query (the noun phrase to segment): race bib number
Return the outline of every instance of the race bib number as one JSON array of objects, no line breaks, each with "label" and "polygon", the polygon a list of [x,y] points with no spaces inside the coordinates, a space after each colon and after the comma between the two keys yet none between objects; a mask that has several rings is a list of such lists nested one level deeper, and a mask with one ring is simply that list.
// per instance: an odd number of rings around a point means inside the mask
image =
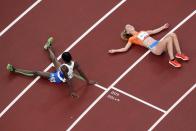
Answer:
[{"label": "race bib number", "polygon": [[148,35],[148,33],[146,32],[140,32],[137,37],[141,40],[143,41]]},{"label": "race bib number", "polygon": [[53,75],[50,79],[50,82],[56,82],[55,77]]}]

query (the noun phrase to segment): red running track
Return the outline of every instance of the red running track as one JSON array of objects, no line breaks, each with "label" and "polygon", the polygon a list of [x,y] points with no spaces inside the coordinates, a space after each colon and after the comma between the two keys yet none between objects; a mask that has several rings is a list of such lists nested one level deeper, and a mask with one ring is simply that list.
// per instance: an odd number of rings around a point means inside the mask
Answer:
[{"label": "red running track", "polygon": [[[42,1],[42,2],[2,37],[0,39],[0,43],[6,43],[0,50],[1,54],[9,54],[7,55],[1,55],[1,82],[0,109],[3,110],[15,97],[20,92],[33,80],[31,78],[21,77],[10,75],[5,69],[6,64],[10,62],[21,67],[31,69],[39,69],[43,70],[49,63],[47,56],[42,48],[45,41],[49,35],[55,36],[55,47],[57,56],[94,23],[119,2],[114,0],[106,1],[93,1],[87,0],[83,3],[78,4],[73,1],[66,2],[62,1],[55,2],[50,0]],[[133,47],[129,52],[113,56],[107,54],[107,49],[121,47],[124,43],[119,39],[119,34],[126,23],[130,23],[134,25],[139,29],[152,29],[157,27],[166,22],[170,23],[172,28],[176,25],[195,9],[193,1],[179,2],[166,0],[164,1],[157,1],[151,0],[144,4],[139,1],[127,1],[108,18],[97,27],[75,47],[71,51],[74,57],[81,63],[82,67],[89,77],[96,80],[106,88],[143,54],[146,50],[139,47]],[[87,88],[82,81],[74,79],[75,85],[81,97],[77,100],[71,99],[68,95],[67,89],[60,85],[54,85],[45,80],[39,80],[0,120],[0,129],[6,131],[15,130],[66,130],[78,117],[103,91],[98,88],[93,86]],[[182,64],[185,66],[180,70],[174,70],[168,66],[166,54],[159,57],[149,54],[145,59],[122,79],[115,87],[166,110],[195,83],[194,73],[195,60],[193,59],[188,63]],[[120,93],[116,98],[120,100],[119,102],[109,99],[108,96],[112,90],[110,90],[84,117],[73,129],[78,131],[89,130],[147,130],[161,117],[163,113],[139,102]],[[157,130],[163,130],[196,129],[193,123],[196,119],[192,117],[188,119],[190,111],[193,117],[195,113],[195,105],[191,106],[195,96],[194,91],[158,125]],[[186,46],[182,45],[183,50],[193,58],[195,57],[193,41],[192,28],[195,27],[195,16],[177,30],[181,43],[187,42]],[[162,38],[167,32],[167,31],[160,34],[157,38]],[[179,121],[180,118],[187,120],[187,122]],[[180,112],[181,108],[189,112]],[[153,79],[154,81],[153,86],[149,81]],[[138,8],[142,8],[142,12],[138,11]],[[173,125],[178,125],[182,125],[174,128]],[[131,12],[137,12],[133,16]],[[160,85],[160,81],[165,83]],[[187,31],[186,35],[183,31]],[[183,78],[183,81],[178,78]],[[177,117],[176,114],[181,117]]]},{"label": "red running track", "polygon": [[2,31],[7,26],[15,19],[25,10],[36,1],[34,0],[19,0],[15,1],[9,0],[1,0],[0,17],[1,21],[0,22],[0,31]]}]

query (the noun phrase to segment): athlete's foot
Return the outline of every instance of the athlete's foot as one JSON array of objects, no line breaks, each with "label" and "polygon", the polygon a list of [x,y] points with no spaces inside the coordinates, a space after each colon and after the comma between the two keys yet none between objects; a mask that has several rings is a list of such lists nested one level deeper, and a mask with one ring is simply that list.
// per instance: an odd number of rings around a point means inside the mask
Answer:
[{"label": "athlete's foot", "polygon": [[14,69],[13,65],[9,64],[7,64],[7,67],[6,67],[9,72],[15,72],[15,67]]},{"label": "athlete's foot", "polygon": [[178,61],[174,59],[175,60],[169,60],[169,64],[170,64],[174,67],[179,68],[183,66],[178,62]]},{"label": "athlete's foot", "polygon": [[178,52],[175,56],[175,57],[183,60],[186,61],[190,60],[188,56],[184,54],[180,54]]},{"label": "athlete's foot", "polygon": [[49,37],[45,45],[44,46],[45,51],[46,50],[51,47],[54,40],[54,38],[53,37]]}]

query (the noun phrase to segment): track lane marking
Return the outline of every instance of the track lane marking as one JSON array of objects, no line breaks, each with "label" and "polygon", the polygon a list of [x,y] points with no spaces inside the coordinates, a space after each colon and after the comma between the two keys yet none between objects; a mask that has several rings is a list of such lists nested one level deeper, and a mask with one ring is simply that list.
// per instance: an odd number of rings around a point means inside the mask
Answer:
[{"label": "track lane marking", "polygon": [[148,130],[148,131],[152,131],[166,116],[178,105],[179,105],[179,103],[189,95],[196,87],[196,82],[188,91],[175,102],[166,112],[167,113],[165,113],[151,126]]},{"label": "track lane marking", "polygon": [[135,100],[141,103],[143,103],[143,104],[148,106],[159,111],[163,113],[167,113],[166,112],[165,110],[160,108],[160,107],[154,105],[139,98],[130,94],[119,89],[115,87],[112,87],[112,89],[117,91]]},{"label": "track lane marking", "polygon": [[[106,94],[122,79],[125,75],[129,72],[140,62],[150,53],[150,50],[149,50],[145,53],[137,60],[124,72],[107,88],[108,89],[104,91],[90,106],[75,120],[67,130],[67,131],[71,131],[72,127],[73,129],[77,123],[92,109],[105,95]],[[195,15],[196,11],[195,9],[191,14],[190,14],[177,25],[169,32],[160,40],[162,40],[169,34],[175,31],[186,22]]]},{"label": "track lane marking", "polygon": [[12,27],[21,19],[29,12],[43,0],[38,0],[33,4],[20,15],[12,22],[4,29],[0,32],[0,38],[2,36]]},{"label": "track lane marking", "polygon": [[[85,37],[94,29],[109,16],[124,3],[127,0],[123,0],[115,6],[108,12],[96,22],[85,32],[70,45],[64,52],[67,51],[65,52],[69,51],[75,46]],[[3,109],[5,110],[1,111],[0,116],[0,118],[16,103],[28,90],[32,88],[32,87],[40,78],[41,77],[36,77],[30,84],[26,86],[24,90],[17,95],[19,96],[15,96],[17,97],[13,99],[15,100],[12,100],[10,104],[5,108]],[[53,65],[52,62],[49,66],[44,69],[44,72],[48,71]],[[61,54],[60,54],[57,59],[59,60],[61,58]]]}]

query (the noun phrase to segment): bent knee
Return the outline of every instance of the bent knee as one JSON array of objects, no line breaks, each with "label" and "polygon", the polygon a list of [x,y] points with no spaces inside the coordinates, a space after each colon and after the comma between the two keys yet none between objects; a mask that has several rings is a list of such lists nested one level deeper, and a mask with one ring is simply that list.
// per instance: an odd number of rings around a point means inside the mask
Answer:
[{"label": "bent knee", "polygon": [[166,43],[172,40],[173,38],[171,34],[170,34],[166,36],[163,40],[164,43]]},{"label": "bent knee", "polygon": [[169,34],[171,35],[169,36],[173,37],[177,37],[176,33],[173,32]]},{"label": "bent knee", "polygon": [[159,51],[161,52],[151,52],[155,55],[159,55],[158,56],[163,54],[164,51]]},{"label": "bent knee", "polygon": [[162,55],[164,51],[165,50],[152,49],[151,52],[155,55]]}]

